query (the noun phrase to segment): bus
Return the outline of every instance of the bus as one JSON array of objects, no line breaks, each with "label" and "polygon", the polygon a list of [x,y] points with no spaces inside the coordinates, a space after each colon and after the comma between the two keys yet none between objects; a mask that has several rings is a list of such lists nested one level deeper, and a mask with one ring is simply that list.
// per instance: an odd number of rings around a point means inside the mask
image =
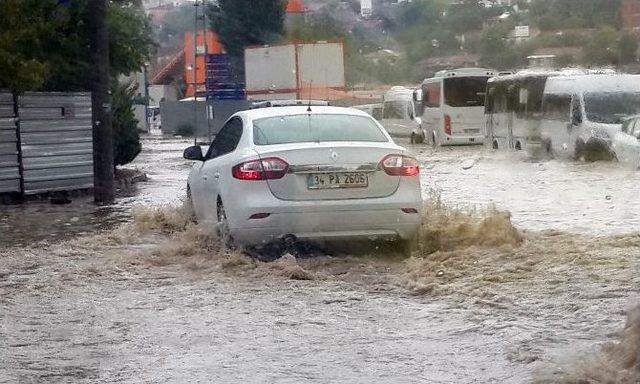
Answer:
[{"label": "bus", "polygon": [[485,142],[494,149],[505,149],[526,150],[531,154],[542,154],[586,159],[607,157],[610,153],[611,139],[620,128],[623,118],[640,112],[640,76],[617,74],[611,70],[566,69],[559,71],[537,71],[525,70],[513,75],[495,77],[488,82],[485,110],[486,136]]},{"label": "bus", "polygon": [[440,71],[434,77],[424,80],[422,86],[422,125],[426,135],[426,141],[434,146],[483,144],[484,136],[484,117],[486,87],[489,79],[495,76],[495,72],[489,69],[479,68],[463,68],[459,69]]},{"label": "bus", "polygon": [[526,70],[517,73],[494,77],[488,81],[487,86],[484,112],[485,118],[485,143],[494,149],[507,149],[524,150],[540,144],[540,126],[544,88],[548,77],[560,74],[553,71],[538,71]]}]

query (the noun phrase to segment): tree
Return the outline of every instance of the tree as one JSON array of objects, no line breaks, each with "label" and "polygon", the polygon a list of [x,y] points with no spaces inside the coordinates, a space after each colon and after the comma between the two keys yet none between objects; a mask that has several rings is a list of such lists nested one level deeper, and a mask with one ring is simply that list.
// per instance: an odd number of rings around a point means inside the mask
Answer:
[{"label": "tree", "polygon": [[572,28],[595,28],[607,25],[611,26],[617,23],[622,0],[539,0],[532,2],[529,6],[530,12],[534,25],[543,30],[571,29]]},{"label": "tree", "polygon": [[56,17],[51,17],[55,9],[53,2],[33,0],[2,0],[0,6],[0,88],[7,88],[13,91],[21,91],[31,89],[39,89],[44,84],[50,69],[48,63],[42,60],[34,53],[44,48],[42,37],[53,33],[58,25]]},{"label": "tree", "polygon": [[[95,70],[91,60],[90,45],[90,25],[89,0],[69,0],[63,3],[56,0],[0,0],[0,88],[7,88],[15,92],[30,91],[89,91]],[[121,75],[139,71],[147,59],[154,45],[149,21],[139,7],[139,1],[123,0],[108,1],[107,20],[109,35],[109,74],[112,84],[117,88],[117,78]],[[113,108],[114,144],[116,151],[115,164],[123,164],[134,159],[139,145],[137,124],[133,124],[124,104]],[[122,97],[113,103],[121,103],[126,94],[121,90],[114,94]]]},{"label": "tree", "polygon": [[615,64],[619,61],[618,46],[618,35],[616,30],[610,27],[605,27],[595,32],[588,41],[585,47],[585,57],[591,65],[608,65]]},{"label": "tree", "polygon": [[[219,40],[231,56],[237,59],[243,58],[246,46],[270,44],[277,42],[283,33],[284,27],[285,8],[286,4],[285,0],[219,0],[217,4],[209,7],[207,11],[211,21],[212,29],[217,33]],[[239,73],[243,72],[242,66],[236,66]]]},{"label": "tree", "polygon": [[[8,88],[14,91],[34,90],[51,91],[88,91],[93,73],[89,50],[88,0],[70,0],[64,5],[58,5],[58,0],[1,0],[0,5],[0,82],[0,87]],[[109,2],[108,13],[108,23],[110,39],[110,72],[113,77],[138,71],[147,59],[154,44],[152,39],[150,25],[142,10],[135,7],[135,1],[121,0]]]},{"label": "tree", "polygon": [[482,29],[484,18],[484,7],[479,0],[463,0],[460,2],[452,4],[448,8],[445,22],[449,28],[458,34],[463,34],[467,32]]},{"label": "tree", "polygon": [[113,135],[118,139],[114,141],[114,165],[124,165],[129,163],[135,159],[141,150],[140,138],[138,131],[138,121],[135,116],[132,106],[136,97],[137,86],[133,83],[129,84],[120,84],[116,83],[112,88]]},{"label": "tree", "polygon": [[637,57],[637,53],[639,46],[638,38],[636,36],[626,33],[621,36],[618,42],[618,47],[620,60],[620,64],[627,64],[631,63],[635,61]]},{"label": "tree", "polygon": [[194,28],[195,12],[196,7],[191,3],[184,3],[168,13],[159,24],[155,23],[155,39],[168,54],[174,53],[183,47],[184,35],[187,32],[193,32]]}]

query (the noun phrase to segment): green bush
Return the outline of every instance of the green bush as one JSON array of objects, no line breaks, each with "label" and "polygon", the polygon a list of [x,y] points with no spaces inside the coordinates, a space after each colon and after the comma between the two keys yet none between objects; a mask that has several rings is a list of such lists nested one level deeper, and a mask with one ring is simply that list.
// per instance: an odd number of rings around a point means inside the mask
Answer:
[{"label": "green bush", "polygon": [[133,102],[136,96],[136,87],[132,84],[122,84],[116,83],[112,88],[112,106],[114,149],[114,166],[123,165],[127,164],[134,160],[141,151],[141,146],[138,128],[138,121],[135,117],[133,107]]}]

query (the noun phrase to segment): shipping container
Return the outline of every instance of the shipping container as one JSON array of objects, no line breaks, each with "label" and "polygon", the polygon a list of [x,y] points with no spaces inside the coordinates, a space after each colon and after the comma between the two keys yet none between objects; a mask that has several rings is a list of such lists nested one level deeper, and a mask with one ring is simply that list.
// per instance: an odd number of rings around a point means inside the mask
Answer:
[{"label": "shipping container", "polygon": [[344,47],[342,42],[309,42],[247,48],[245,52],[245,65],[247,100],[299,99],[304,95],[314,94],[314,98],[321,98],[325,93],[328,97],[333,90],[345,91]]}]

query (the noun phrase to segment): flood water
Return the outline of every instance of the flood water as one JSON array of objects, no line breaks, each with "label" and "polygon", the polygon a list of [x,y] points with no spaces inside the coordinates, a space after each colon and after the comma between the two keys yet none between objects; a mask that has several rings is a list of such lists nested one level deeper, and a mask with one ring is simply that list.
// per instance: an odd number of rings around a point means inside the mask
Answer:
[{"label": "flood water", "polygon": [[[569,367],[584,353],[597,354],[602,343],[614,340],[624,324],[627,309],[640,301],[640,237],[638,231],[637,172],[609,163],[586,164],[556,161],[532,162],[516,154],[491,152],[480,148],[414,149],[423,165],[422,182],[426,194],[438,194],[446,205],[481,208],[491,205],[509,211],[516,228],[527,231],[523,239],[486,246],[478,240],[405,261],[384,250],[359,254],[327,254],[312,258],[263,264],[241,255],[226,255],[204,229],[177,224],[171,209],[132,222],[132,211],[167,204],[180,204],[190,164],[180,158],[188,140],[146,137],[143,152],[133,165],[150,177],[112,207],[97,208],[87,199],[78,199],[66,206],[54,206],[45,202],[0,208],[0,383],[170,382],[317,383],[524,383],[561,366]],[[480,229],[501,233],[503,221],[495,220]],[[456,228],[457,223],[449,221],[446,228]]]}]

